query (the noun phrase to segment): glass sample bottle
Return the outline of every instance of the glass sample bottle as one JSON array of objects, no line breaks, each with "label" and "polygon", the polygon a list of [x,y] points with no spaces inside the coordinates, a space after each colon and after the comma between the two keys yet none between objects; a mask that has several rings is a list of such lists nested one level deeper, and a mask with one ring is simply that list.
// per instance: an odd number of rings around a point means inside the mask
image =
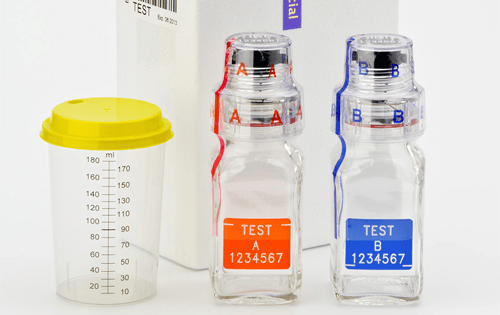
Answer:
[{"label": "glass sample bottle", "polygon": [[342,302],[352,304],[377,305],[402,304],[418,300],[422,289],[422,252],[424,173],[425,157],[415,141],[424,133],[425,123],[424,90],[414,80],[412,40],[398,35],[355,35],[347,41],[345,83],[335,90],[332,112],[332,130],[340,137],[342,151],[333,158],[334,196],[333,234],[331,264],[331,278],[337,299]]},{"label": "glass sample bottle", "polygon": [[303,155],[292,140],[303,130],[301,89],[292,78],[292,62],[290,52],[291,40],[285,36],[268,33],[241,33],[228,37],[226,44],[225,72],[222,84],[216,88],[212,114],[212,131],[218,136],[219,144],[213,154],[212,182],[213,186],[212,225],[212,253],[210,267],[210,275],[215,298],[220,301],[235,304],[281,304],[293,302],[298,296],[301,285],[300,197],[301,193]]}]

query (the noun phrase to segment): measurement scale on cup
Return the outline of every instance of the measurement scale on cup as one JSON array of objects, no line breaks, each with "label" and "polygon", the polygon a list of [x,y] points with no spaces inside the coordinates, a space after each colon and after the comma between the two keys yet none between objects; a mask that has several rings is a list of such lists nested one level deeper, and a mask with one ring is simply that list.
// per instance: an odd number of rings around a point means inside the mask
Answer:
[{"label": "measurement scale on cup", "polygon": [[[116,287],[109,282],[113,282],[116,278],[111,278],[110,273],[115,271],[110,270],[110,266],[115,264],[115,262],[110,261],[110,257],[114,255],[111,251],[111,248],[115,248],[115,245],[111,245],[110,239],[116,239],[114,235],[116,230],[115,228],[111,228],[111,224],[115,227],[116,221],[112,221],[117,214],[111,214],[112,209],[116,211],[115,200],[111,200],[111,196],[116,196],[116,160],[109,159],[112,157],[106,156],[106,160],[102,161],[107,164],[107,169],[103,169],[103,171],[107,177],[103,177],[103,179],[108,182],[103,187],[107,194],[103,194],[107,200],[102,200],[102,201],[106,207],[102,207],[107,213],[101,214],[107,220],[102,222],[108,227],[100,229],[107,235],[102,238],[107,240],[107,245],[102,246],[106,251],[104,255],[107,261],[100,263],[105,265],[106,269],[105,273],[107,278],[101,279],[107,282],[101,287],[106,288],[106,292],[101,292],[101,294],[114,294],[113,289]],[[114,156],[114,154],[110,154]]]},{"label": "measurement scale on cup", "polygon": [[86,194],[90,198],[97,198],[101,204],[87,204],[86,208],[93,213],[94,217],[88,217],[86,223],[99,226],[97,234],[93,230],[90,235],[90,241],[96,241],[100,244],[100,248],[90,252],[90,257],[99,259],[99,265],[92,263],[90,272],[100,275],[99,281],[89,283],[89,290],[97,290],[104,295],[129,295],[131,289],[126,285],[130,278],[128,271],[130,264],[130,260],[127,254],[130,244],[125,234],[129,233],[131,228],[126,219],[131,216],[131,199],[127,194],[127,189],[131,186],[130,181],[126,181],[128,175],[131,171],[131,165],[117,165],[116,152],[103,152],[102,156],[90,156],[86,157],[88,163],[94,172],[98,166],[101,172],[93,173],[87,173],[87,180],[93,183],[97,181],[100,185],[99,190],[87,190]]}]

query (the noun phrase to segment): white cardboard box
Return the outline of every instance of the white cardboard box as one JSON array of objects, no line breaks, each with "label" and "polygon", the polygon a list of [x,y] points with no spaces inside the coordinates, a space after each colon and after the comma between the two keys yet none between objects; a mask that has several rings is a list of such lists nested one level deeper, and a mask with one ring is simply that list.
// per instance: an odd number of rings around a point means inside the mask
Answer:
[{"label": "white cardboard box", "polygon": [[[178,0],[122,0],[117,2],[117,96],[134,98],[151,102],[160,106],[165,117],[171,121],[175,135],[167,145],[160,254],[190,268],[200,269],[208,266],[210,247],[211,202],[210,149],[217,143],[209,128],[210,108],[213,101],[212,88],[222,80],[224,64],[225,38],[234,33],[246,31],[266,31],[284,34],[292,38],[292,54],[295,78],[304,87],[304,116],[306,129],[297,141],[305,156],[305,165],[302,207],[302,236],[304,248],[328,244],[330,239],[331,185],[330,152],[337,140],[330,131],[330,115],[333,87],[342,82],[346,38],[352,34],[380,32],[396,33],[398,23],[398,0],[359,0],[355,1],[333,0]],[[284,31],[284,14],[299,15],[298,6],[301,10],[301,17],[292,21],[301,20],[301,27]],[[166,8],[158,7],[164,2]]]}]

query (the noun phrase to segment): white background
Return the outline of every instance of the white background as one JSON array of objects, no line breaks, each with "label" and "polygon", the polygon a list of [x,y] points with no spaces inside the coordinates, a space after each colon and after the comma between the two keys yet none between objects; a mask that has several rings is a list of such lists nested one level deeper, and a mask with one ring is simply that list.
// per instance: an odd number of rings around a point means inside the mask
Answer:
[{"label": "white background", "polygon": [[[42,121],[49,116],[52,107],[66,100],[87,96],[90,88],[94,95],[106,95],[113,90],[113,78],[103,77],[74,62],[80,58],[99,60],[102,72],[116,73],[113,63],[114,57],[107,53],[114,44],[113,20],[103,15],[111,1],[103,1],[103,5],[90,7],[83,1],[74,1],[74,15],[61,11],[58,6],[63,0],[28,1],[24,0],[7,1],[1,0],[1,124],[0,141],[1,218],[0,314],[125,314],[218,313],[303,314],[365,314],[466,314],[471,313],[498,314],[500,310],[500,228],[499,183],[498,117],[500,113],[500,102],[496,96],[500,87],[499,71],[500,35],[500,1],[438,1],[434,0],[400,1],[400,33],[413,39],[417,81],[426,88],[427,114],[427,132],[419,143],[426,154],[425,244],[424,248],[425,280],[422,298],[417,304],[406,307],[357,307],[343,306],[335,300],[330,286],[328,269],[329,257],[328,246],[307,250],[303,254],[304,272],[302,295],[294,305],[275,307],[238,307],[217,305],[212,297],[207,271],[193,271],[166,260],[160,260],[158,295],[153,300],[133,306],[114,308],[85,307],[68,303],[56,297],[54,283],[47,146],[38,136]],[[101,23],[110,23],[103,34],[103,24],[94,23],[91,16]],[[329,113],[329,104],[325,104],[325,112]],[[97,45],[103,50],[89,49]]]}]

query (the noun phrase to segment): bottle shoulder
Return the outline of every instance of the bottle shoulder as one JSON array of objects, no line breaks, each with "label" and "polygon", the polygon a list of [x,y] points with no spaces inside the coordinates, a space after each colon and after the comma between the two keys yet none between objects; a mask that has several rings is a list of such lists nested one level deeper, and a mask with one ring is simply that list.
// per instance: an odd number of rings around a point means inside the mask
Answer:
[{"label": "bottle shoulder", "polygon": [[345,155],[342,163],[339,169],[339,175],[343,175],[352,177],[372,175],[388,177],[392,176],[401,178],[406,177],[413,178],[415,177],[422,178],[425,168],[425,157],[421,148],[414,142],[408,142],[380,145],[361,142],[348,142],[346,145]]},{"label": "bottle shoulder", "polygon": [[[275,145],[268,143],[239,143],[226,140],[224,148],[217,171],[223,173],[229,170],[232,172],[245,172],[251,169],[256,170],[260,170],[268,172],[302,172],[303,160],[303,154],[293,141],[285,141]],[[212,163],[220,156],[220,148],[216,147],[212,154]]]}]

